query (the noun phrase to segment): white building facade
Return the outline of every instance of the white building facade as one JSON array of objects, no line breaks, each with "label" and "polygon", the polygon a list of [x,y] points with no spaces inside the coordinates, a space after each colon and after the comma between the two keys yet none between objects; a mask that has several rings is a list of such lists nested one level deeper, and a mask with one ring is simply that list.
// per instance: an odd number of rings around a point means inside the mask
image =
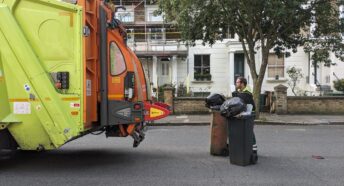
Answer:
[{"label": "white building facade", "polygon": [[[236,77],[243,76],[248,79],[249,86],[253,89],[253,82],[242,46],[237,37],[232,38],[219,41],[212,46],[203,46],[199,40],[194,47],[186,47],[180,40],[180,33],[169,24],[164,22],[162,16],[153,14],[159,7],[154,3],[151,4],[144,0],[136,0],[126,1],[125,0],[116,2],[127,9],[117,13],[116,17],[121,20],[127,28],[128,36],[127,42],[129,47],[135,52],[143,64],[146,73],[153,88],[157,89],[167,84],[174,85],[177,89],[181,83],[188,88],[187,89],[194,96],[204,97],[211,93],[221,93],[229,97],[234,89]],[[333,81],[339,79],[344,78],[344,63],[336,59],[334,55],[331,56],[332,60],[337,65],[329,67],[325,67],[321,65],[316,69],[312,64],[309,54],[304,52],[300,47],[297,53],[292,53],[291,57],[285,58],[278,58],[272,52],[269,57],[269,61],[262,87],[262,94],[266,91],[273,91],[275,86],[281,84],[288,86],[289,77],[288,79],[287,69],[291,67],[295,67],[301,70],[303,77],[295,88],[298,95],[318,95],[330,90],[335,91],[333,87]],[[258,73],[261,62],[261,55],[259,50],[256,55],[257,69]],[[287,95],[293,95],[290,87]]]},{"label": "white building facade", "polygon": [[[190,79],[190,90],[197,96],[212,93],[221,93],[229,97],[235,89],[235,81],[238,76],[242,76],[247,78],[249,87],[253,88],[253,82],[249,67],[246,60],[241,43],[236,39],[228,39],[223,41],[218,42],[212,46],[203,46],[199,41],[195,47],[191,47],[188,54],[190,63],[189,65]],[[326,92],[336,92],[333,86],[333,81],[344,78],[344,63],[339,60],[333,55],[331,55],[331,60],[337,64],[330,67],[326,67],[321,64],[315,69],[310,59],[310,55],[304,52],[302,47],[300,47],[297,53],[291,53],[292,55],[287,58],[278,58],[272,51],[269,57],[269,62],[266,71],[262,87],[262,94],[266,91],[273,91],[275,86],[281,84],[290,87],[288,83],[290,79],[287,73],[287,69],[293,67],[300,69],[303,76],[297,84],[296,89],[297,95],[306,95],[310,96],[322,94],[322,95]],[[198,80],[194,77],[197,76],[197,68],[199,57],[196,56],[209,56],[209,69],[211,76],[211,80]],[[261,53],[258,51],[256,55],[257,70],[259,73],[259,68],[262,60]],[[288,91],[288,95],[294,95],[289,87]]]}]

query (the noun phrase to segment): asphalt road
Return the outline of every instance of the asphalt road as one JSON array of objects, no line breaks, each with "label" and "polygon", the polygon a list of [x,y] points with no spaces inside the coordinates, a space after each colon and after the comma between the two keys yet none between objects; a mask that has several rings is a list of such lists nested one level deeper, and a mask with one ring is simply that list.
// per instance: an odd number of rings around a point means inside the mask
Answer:
[{"label": "asphalt road", "polygon": [[[0,162],[0,186],[17,185],[84,185],[176,185],[306,185],[344,185],[344,126],[256,126],[256,133],[259,151],[259,161],[257,165],[243,167],[231,165],[228,158],[222,157],[214,157],[209,155],[209,126],[184,127],[158,127],[152,128],[148,131],[146,140],[136,149],[132,149],[132,140],[128,138],[106,138],[102,136],[95,136],[89,135],[68,144],[59,150],[41,153],[25,152],[17,152],[11,155],[7,153],[1,153]],[[314,159],[312,155],[325,157],[323,159]]]}]

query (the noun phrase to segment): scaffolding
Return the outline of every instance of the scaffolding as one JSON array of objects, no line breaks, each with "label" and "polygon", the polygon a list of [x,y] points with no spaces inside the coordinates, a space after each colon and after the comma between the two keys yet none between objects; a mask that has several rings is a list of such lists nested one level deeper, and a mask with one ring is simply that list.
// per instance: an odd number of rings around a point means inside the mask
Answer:
[{"label": "scaffolding", "polygon": [[173,27],[173,25],[164,21],[163,16],[159,15],[156,15],[154,11],[157,9],[156,1],[138,0],[118,0],[114,1],[115,5],[121,6],[125,6],[127,10],[116,13],[116,18],[120,19],[127,28],[128,36],[128,44],[135,52],[139,51],[141,52],[139,55],[143,52],[160,52],[163,54],[168,54],[179,51],[184,51],[187,49],[180,47],[181,33]]}]

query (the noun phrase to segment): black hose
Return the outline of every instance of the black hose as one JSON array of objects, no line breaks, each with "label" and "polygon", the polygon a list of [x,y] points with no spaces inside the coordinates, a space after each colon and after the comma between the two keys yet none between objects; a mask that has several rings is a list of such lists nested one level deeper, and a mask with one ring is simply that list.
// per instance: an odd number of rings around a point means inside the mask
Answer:
[{"label": "black hose", "polygon": [[103,130],[97,133],[93,132],[89,133],[91,134],[94,135],[99,135],[105,132],[105,130]]}]

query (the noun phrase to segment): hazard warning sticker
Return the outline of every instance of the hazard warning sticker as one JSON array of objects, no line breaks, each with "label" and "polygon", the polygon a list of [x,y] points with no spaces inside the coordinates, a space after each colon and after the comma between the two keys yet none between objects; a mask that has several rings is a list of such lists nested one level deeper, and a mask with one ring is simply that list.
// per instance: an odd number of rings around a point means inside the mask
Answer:
[{"label": "hazard warning sticker", "polygon": [[80,108],[80,103],[70,103],[70,107],[73,108]]},{"label": "hazard warning sticker", "polygon": [[14,102],[13,105],[13,113],[16,114],[31,114],[31,104],[28,102]]}]

